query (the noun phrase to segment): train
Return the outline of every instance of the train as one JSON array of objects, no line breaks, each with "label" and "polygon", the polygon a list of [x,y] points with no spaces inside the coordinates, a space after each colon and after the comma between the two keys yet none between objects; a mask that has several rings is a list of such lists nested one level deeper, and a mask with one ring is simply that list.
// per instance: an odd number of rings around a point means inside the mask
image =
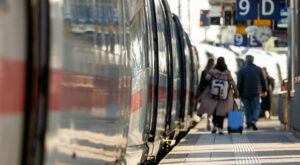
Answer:
[{"label": "train", "polygon": [[0,164],[8,164],[12,165],[23,164],[48,165],[57,164],[142,164],[146,162],[155,162],[160,152],[172,146],[197,122],[195,97],[199,80],[201,69],[205,59],[200,59],[196,48],[192,46],[189,37],[182,27],[179,18],[171,12],[167,0],[41,0],[33,1],[1,0],[0,5],[0,121],[0,154]]}]

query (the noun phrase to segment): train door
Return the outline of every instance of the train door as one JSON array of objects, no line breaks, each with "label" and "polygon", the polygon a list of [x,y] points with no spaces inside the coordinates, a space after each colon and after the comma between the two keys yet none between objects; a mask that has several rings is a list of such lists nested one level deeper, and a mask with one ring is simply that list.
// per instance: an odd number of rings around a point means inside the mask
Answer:
[{"label": "train door", "polygon": [[180,131],[183,132],[187,131],[189,126],[188,113],[188,109],[186,109],[187,92],[186,89],[188,81],[187,78],[187,65],[185,53],[185,45],[184,32],[182,28],[182,26],[177,16],[175,15],[173,15],[173,19],[176,25],[176,31],[177,41],[179,44],[180,51],[179,52],[179,65],[180,71],[179,69],[181,79],[180,102],[180,110],[179,117],[181,122],[180,123]]},{"label": "train door", "polygon": [[187,39],[187,44],[189,52],[190,62],[190,92],[189,96],[190,100],[189,115],[193,118],[195,114],[195,107],[196,103],[194,97],[196,93],[197,87],[197,78],[196,61],[195,54],[193,52],[191,43],[188,35],[185,32],[186,41]]},{"label": "train door", "polygon": [[179,93],[178,89],[180,89],[181,81],[179,74],[179,49],[176,37],[177,33],[175,31],[174,26],[175,26],[170,9],[169,5],[166,0],[162,0],[165,9],[166,17],[168,28],[168,34],[169,50],[170,54],[169,55],[170,59],[169,66],[169,91],[171,91],[167,93],[171,96],[169,102],[170,108],[168,116],[169,120],[168,118],[169,131],[171,134],[170,138],[173,138],[177,136],[179,132],[179,121],[180,121],[177,115],[179,112],[179,105],[180,107],[179,100]]},{"label": "train door", "polygon": [[167,108],[168,88],[168,57],[166,35],[166,27],[163,8],[161,2],[158,0],[151,0],[150,2],[152,6],[152,12],[153,12],[152,16],[155,21],[153,21],[155,30],[154,37],[154,42],[156,51],[155,55],[158,61],[158,69],[157,100],[157,108],[152,116],[152,125],[151,131],[154,132],[153,142],[149,145],[149,156],[155,158],[161,146],[165,131],[166,123]]},{"label": "train door", "polygon": [[124,7],[127,1],[117,0],[66,0],[62,1],[49,1],[50,23],[50,57],[49,98],[46,135],[45,142],[45,153],[44,164],[110,164],[122,161],[125,154],[126,147],[130,108],[131,88],[131,77],[132,69],[126,41],[129,23],[125,14],[128,13],[129,7]]},{"label": "train door", "polygon": [[0,164],[6,165],[16,165],[21,164],[22,160],[23,149],[22,145],[23,141],[23,133],[26,134],[24,128],[25,113],[25,100],[27,96],[26,84],[28,59],[27,56],[27,51],[30,40],[28,40],[27,31],[28,20],[27,15],[28,11],[27,10],[28,1],[8,0],[2,0],[0,3],[0,77],[0,149]]},{"label": "train door", "polygon": [[[148,143],[150,150],[153,149],[153,144],[155,137],[157,116],[158,96],[158,92],[159,70],[158,58],[157,53],[158,53],[157,46],[157,37],[156,33],[157,29],[156,28],[155,19],[154,8],[152,0],[146,0],[145,3],[145,8],[147,27],[148,32],[147,33],[148,40],[147,41],[147,51],[148,55],[149,71],[149,82],[148,86],[149,90],[149,101],[147,109],[148,113],[148,121],[147,125],[149,128],[148,137],[147,141],[150,143]],[[150,154],[153,151],[149,151]]]},{"label": "train door", "polygon": [[192,121],[192,113],[190,109],[191,105],[191,102],[193,98],[191,98],[193,76],[192,78],[192,57],[189,46],[188,41],[187,35],[184,33],[183,32],[184,44],[185,59],[186,63],[186,85],[185,92],[186,90],[185,96],[186,94],[185,112],[186,119],[187,123],[186,128],[187,130],[188,126],[189,128]]},{"label": "train door", "polygon": [[200,82],[201,67],[200,59],[199,54],[196,47],[194,45],[193,48],[194,59],[196,59],[195,66],[196,64],[196,70],[197,84],[197,88]]},{"label": "train door", "polygon": [[181,94],[182,82],[183,82],[182,77],[182,69],[181,58],[182,58],[181,54],[181,50],[180,41],[179,39],[177,27],[175,21],[172,21],[173,30],[172,41],[172,48],[174,49],[173,58],[173,82],[174,86],[173,99],[173,108],[171,108],[176,110],[176,114],[174,122],[175,132],[174,138],[175,137],[177,137],[180,131],[180,125],[181,121],[180,118],[182,100],[184,97],[183,98]]},{"label": "train door", "polygon": [[131,99],[131,106],[129,128],[128,137],[128,141],[126,153],[126,164],[138,164],[142,163],[145,159],[146,153],[148,149],[146,145],[149,137],[149,123],[152,100],[150,93],[152,88],[153,82],[152,74],[153,72],[152,61],[149,57],[149,53],[152,52],[147,49],[151,49],[150,44],[148,33],[151,32],[148,28],[148,22],[147,13],[149,9],[149,5],[146,5],[143,0],[137,0],[129,2],[132,9],[130,13],[130,53],[133,70],[132,76],[133,76],[132,82]]}]

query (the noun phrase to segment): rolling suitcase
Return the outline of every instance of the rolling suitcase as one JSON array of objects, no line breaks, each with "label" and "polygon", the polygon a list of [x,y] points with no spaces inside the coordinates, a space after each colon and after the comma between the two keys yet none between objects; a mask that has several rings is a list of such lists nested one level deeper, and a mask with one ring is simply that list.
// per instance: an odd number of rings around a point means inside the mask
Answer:
[{"label": "rolling suitcase", "polygon": [[243,126],[244,112],[242,111],[232,111],[228,113],[228,131],[229,135],[231,133],[238,133],[242,134],[243,132]]}]

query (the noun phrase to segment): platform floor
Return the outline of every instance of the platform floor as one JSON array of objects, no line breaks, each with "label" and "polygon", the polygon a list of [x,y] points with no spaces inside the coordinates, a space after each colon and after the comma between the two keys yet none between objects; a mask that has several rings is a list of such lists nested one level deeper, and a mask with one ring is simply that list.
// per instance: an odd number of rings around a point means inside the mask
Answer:
[{"label": "platform floor", "polygon": [[[231,165],[235,164],[242,165],[258,164],[269,165],[300,165],[300,139],[296,138],[290,133],[283,130],[280,123],[277,118],[272,118],[272,120],[261,119],[257,124],[259,131],[245,130],[244,134],[234,134],[228,135],[226,130],[224,135],[212,134],[206,130],[206,119],[203,119],[196,127],[192,129],[186,137],[182,139],[178,145],[174,147],[172,151],[161,160],[160,165],[194,165],[198,164],[209,165]],[[225,123],[225,129],[227,126]]]}]

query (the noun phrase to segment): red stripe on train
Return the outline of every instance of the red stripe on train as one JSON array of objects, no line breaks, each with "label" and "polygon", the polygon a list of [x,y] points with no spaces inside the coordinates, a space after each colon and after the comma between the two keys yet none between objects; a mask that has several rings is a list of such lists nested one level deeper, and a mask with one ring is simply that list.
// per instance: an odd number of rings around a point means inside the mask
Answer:
[{"label": "red stripe on train", "polygon": [[[158,96],[158,101],[159,103],[163,102],[167,102],[167,87],[163,86],[159,86],[158,93],[159,91]],[[148,100],[149,102],[153,102],[154,96],[154,86],[155,85],[151,84],[149,86],[149,96]]]},{"label": "red stripe on train", "polygon": [[[159,98],[158,96],[159,100],[157,101],[162,102],[167,102],[167,87],[163,86],[159,86]],[[155,85],[151,84],[149,86],[149,102],[153,102],[154,90],[154,86]],[[178,100],[176,99],[180,99],[181,96],[177,96],[179,91],[178,90],[178,89],[174,87],[173,90],[173,101]]]},{"label": "red stripe on train", "polygon": [[168,87],[163,86],[159,86],[158,101],[158,103],[163,103],[167,102],[168,91]]},{"label": "red stripe on train", "polygon": [[[61,111],[81,109],[89,109],[93,107],[105,107],[108,105],[131,105],[130,110],[132,114],[142,108],[143,100],[143,89],[139,91],[131,96],[131,102],[129,98],[123,98],[129,96],[124,93],[129,93],[130,88],[129,87],[130,81],[125,79],[119,80],[115,78],[111,78],[107,77],[90,75],[79,73],[62,71],[60,70],[52,70],[50,77],[50,91],[49,89],[50,97],[49,96],[50,102],[49,106],[51,111]],[[160,86],[159,89],[158,99],[159,103],[167,103],[167,87],[163,86]],[[153,102],[154,90],[153,84],[149,84],[149,102]],[[173,90],[174,94],[173,96],[173,100],[177,100],[177,90],[175,87]],[[120,89],[117,89],[116,86],[124,86]],[[112,97],[114,95],[123,97]],[[117,94],[118,92],[122,93],[121,95]]]},{"label": "red stripe on train", "polygon": [[178,92],[177,88],[174,87],[173,90],[173,101],[176,101],[178,96],[177,97],[177,92]]},{"label": "red stripe on train", "polygon": [[135,94],[131,96],[131,104],[130,113],[133,113],[142,108],[143,104],[142,106],[143,102],[143,89],[142,89],[136,93]]},{"label": "red stripe on train", "polygon": [[49,105],[50,111],[55,111],[78,110],[96,108],[101,108],[106,107],[110,105],[130,105],[130,81],[123,78],[118,78],[99,76],[73,72],[69,72],[58,70],[52,70],[50,76]]},{"label": "red stripe on train", "polygon": [[24,111],[25,85],[25,83],[26,65],[24,61],[20,61],[9,59],[4,58],[0,58],[0,114],[4,114],[21,113]]}]

